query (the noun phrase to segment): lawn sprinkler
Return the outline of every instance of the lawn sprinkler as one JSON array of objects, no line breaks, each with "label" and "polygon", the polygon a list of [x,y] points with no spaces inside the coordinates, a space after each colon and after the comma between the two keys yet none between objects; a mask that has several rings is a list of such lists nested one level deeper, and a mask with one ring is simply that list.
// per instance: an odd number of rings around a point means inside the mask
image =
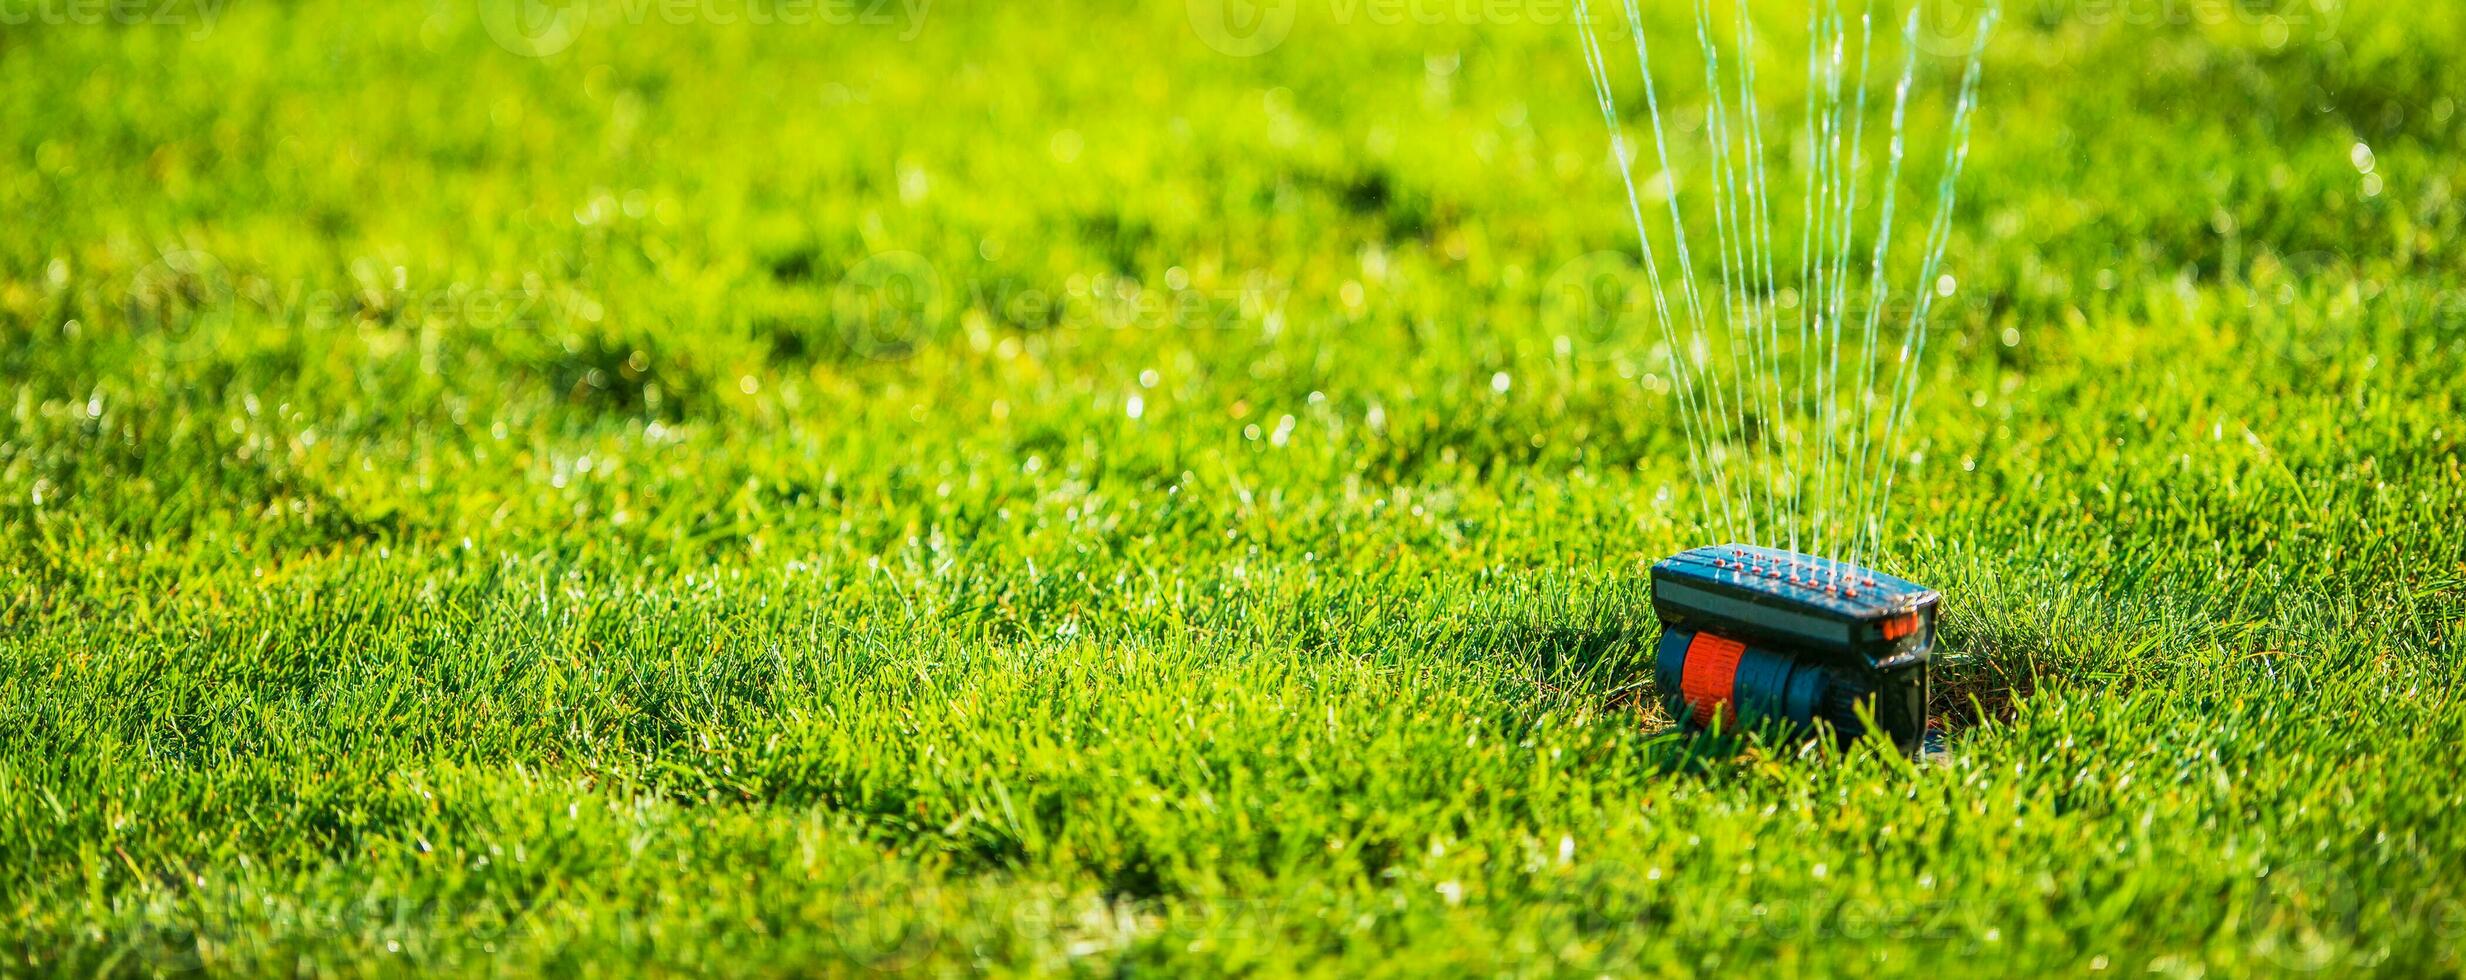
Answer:
[{"label": "lawn sprinkler", "polygon": [[[1579,41],[1646,274],[1642,283],[1669,367],[1653,388],[1671,397],[1697,489],[1729,529],[1743,510],[1749,537],[1758,536],[1758,487],[1770,530],[1807,528],[1835,540],[1881,545],[1911,431],[1934,300],[1954,295],[1956,279],[1942,271],[1976,112],[1986,45],[2000,17],[2000,0],[1984,0],[1947,120],[1923,124],[1944,134],[1932,217],[1915,263],[1892,253],[1895,208],[1909,133],[1909,103],[1924,48],[1920,4],[1904,17],[1889,128],[1868,137],[1869,59],[1881,30],[1868,16],[1816,13],[1809,21],[1804,143],[1768,143],[1758,120],[1754,18],[1737,3],[1735,45],[1724,55],[1710,4],[1695,4],[1695,37],[1705,68],[1702,102],[1712,151],[1690,181],[1674,165],[1642,6],[1624,3],[1625,30],[1596,31],[1585,0],[1575,0]],[[1854,564],[1775,548],[1734,544],[1692,549],[1652,567],[1653,606],[1664,628],[1654,670],[1670,714],[1696,729],[1779,731],[1846,742],[1879,732],[1913,755],[1923,743],[1938,592]],[[1798,282],[1784,289],[1773,247],[1765,158],[1808,146]],[[1600,43],[1603,33],[1632,42],[1652,156],[1644,159],[1628,141],[1636,115],[1620,108],[1618,92],[1629,66]],[[1692,249],[1679,186],[1710,195],[1715,249]],[[1884,311],[1890,296],[1914,297],[1895,346]],[[1867,240],[1858,232],[1869,182],[1882,202]],[[1669,215],[1659,234],[1650,226],[1644,186]],[[1880,167],[1863,163],[1873,138],[1890,147]],[[1720,306],[1701,301],[1699,278],[1719,284]],[[1845,51],[1856,51],[1857,82],[1844,86]],[[1915,265],[1915,282],[1893,282],[1892,270]],[[1740,67],[1735,89],[1717,67],[1725,61]],[[1743,133],[1730,129],[1730,105],[1742,108]],[[1699,268],[1692,255],[1717,255],[1717,270]]]},{"label": "lawn sprinkler", "polygon": [[1771,548],[1725,545],[1693,549],[1658,563],[1651,570],[1653,606],[1665,629],[1658,648],[1656,676],[1669,712],[1694,730],[1779,729],[1805,738],[1829,733],[1844,744],[1865,735],[1870,720],[1906,752],[1917,753],[1925,729],[1930,657],[1939,592],[1854,565]]}]

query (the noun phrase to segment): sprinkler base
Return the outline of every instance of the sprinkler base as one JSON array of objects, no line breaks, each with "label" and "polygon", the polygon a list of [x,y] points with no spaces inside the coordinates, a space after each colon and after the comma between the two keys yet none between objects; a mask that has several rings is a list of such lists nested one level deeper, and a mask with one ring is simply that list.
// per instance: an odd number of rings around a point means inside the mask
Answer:
[{"label": "sprinkler base", "polygon": [[1693,549],[1654,565],[1652,572],[1653,602],[1665,630],[1657,651],[1657,678],[1667,710],[1690,728],[1735,731],[1742,728],[1777,729],[1803,738],[1826,732],[1845,743],[1866,735],[1870,721],[1905,752],[1917,753],[1925,736],[1929,662],[1940,594],[1918,584],[1846,563],[1771,548],[1726,545]]}]

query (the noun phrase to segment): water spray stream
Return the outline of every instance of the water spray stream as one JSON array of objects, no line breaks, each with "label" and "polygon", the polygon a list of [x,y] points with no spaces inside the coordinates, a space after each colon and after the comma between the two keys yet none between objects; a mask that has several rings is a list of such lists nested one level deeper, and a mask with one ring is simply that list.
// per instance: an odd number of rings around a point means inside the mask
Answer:
[{"label": "water spray stream", "polygon": [[1736,7],[1739,38],[1741,83],[1748,145],[1748,184],[1756,234],[1754,253],[1759,261],[1764,291],[1760,301],[1764,336],[1761,341],[1762,359],[1769,369],[1768,378],[1758,378],[1765,386],[1766,417],[1764,421],[1767,503],[1773,509],[1774,542],[1787,541],[1795,551],[1797,536],[1794,513],[1784,514],[1778,492],[1772,491],[1773,468],[1778,466],[1780,479],[1794,488],[1794,475],[1789,466],[1786,422],[1789,410],[1782,400],[1778,323],[1780,306],[1778,299],[1779,289],[1773,261],[1772,222],[1765,165],[1767,149],[1762,132],[1756,79],[1755,34],[1744,3]]},{"label": "water spray stream", "polygon": [[1933,301],[1940,291],[1938,285],[1942,258],[1949,244],[1951,221],[1958,199],[1958,182],[1968,157],[1985,47],[2000,19],[2000,9],[1991,5],[1980,21],[1954,108],[1947,163],[1939,184],[1937,211],[1931,224],[1925,259],[1917,286],[1917,296],[1905,331],[1895,388],[1898,396],[1886,420],[1885,455],[1881,462],[1883,486],[1876,496],[1876,512],[1871,522],[1879,539],[1888,513],[1892,488],[1901,461],[1900,439],[1921,379],[1919,373]]},{"label": "water spray stream", "polygon": [[[1756,495],[1761,482],[1769,511],[1769,484],[1760,468],[1757,439],[1750,434],[1748,378],[1761,366],[1753,344],[1758,317],[1748,280],[1747,245],[1738,210],[1740,194],[1736,164],[1732,154],[1727,103],[1717,47],[1710,35],[1710,0],[1696,0],[1696,32],[1704,63],[1710,107],[1705,126],[1711,164],[1718,176],[1712,182],[1713,214],[1722,283],[1722,307],[1729,364],[1746,480],[1741,508],[1746,513],[1750,540],[1764,540],[1757,517]],[[1754,388],[1760,414],[1762,390]]]},{"label": "water spray stream", "polygon": [[1850,512],[1859,516],[1862,524],[1852,530],[1849,561],[1858,564],[1866,532],[1868,454],[1872,447],[1872,416],[1875,404],[1876,342],[1888,288],[1886,265],[1892,241],[1901,167],[1904,159],[1907,104],[1917,65],[1919,14],[1914,8],[1908,15],[1904,32],[1905,64],[1895,90],[1886,176],[1869,276],[1869,304],[1861,332],[1859,418],[1854,451],[1857,499]]},{"label": "water spray stream", "polygon": [[[1867,92],[1871,77],[1873,0],[1868,0],[1860,19],[1859,66],[1854,92],[1847,168],[1835,168],[1834,181],[1847,189],[1835,201],[1842,209],[1832,229],[1838,236],[1832,246],[1826,319],[1831,329],[1826,342],[1826,451],[1819,494],[1831,508],[1832,519],[1819,543],[1823,555],[1836,558],[1842,552],[1849,522],[1844,509],[1833,497],[1834,454],[1843,448],[1840,436],[1840,351],[1843,322],[1846,318],[1849,268],[1855,235],[1856,217],[1863,189],[1858,176],[1864,168]],[[1845,457],[1838,473],[1845,488],[1849,479]],[[1832,576],[1838,577],[1837,561]],[[1837,40],[1845,40],[1846,30]],[[1833,162],[1840,162],[1837,152]]]},{"label": "water spray stream", "polygon": [[[1694,341],[1684,350],[1673,347],[1673,358],[1691,361],[1696,371],[1703,372],[1708,351],[1704,348],[1708,330],[1679,197],[1676,168],[1671,165],[1666,131],[1652,74],[1649,49],[1635,0],[1623,0],[1624,11],[1639,64],[1657,156],[1663,174],[1671,178],[1671,189],[1667,199],[1682,295],[1695,330]],[[1731,442],[1726,404],[1717,374],[1713,374],[1710,386],[1710,410],[1719,423],[1719,439],[1707,448],[1718,483],[1726,522],[1735,536],[1735,522],[1731,515],[1731,485],[1726,466],[1726,446]]]},{"label": "water spray stream", "polygon": [[[1914,299],[1895,351],[1882,349],[1888,297],[1898,294],[1893,259],[1919,54],[1921,14],[1913,9],[1903,18],[1901,70],[1893,89],[1883,167],[1868,164],[1869,89],[1874,81],[1876,0],[1863,0],[1854,29],[1840,0],[1810,0],[1804,117],[1798,121],[1801,182],[1798,277],[1787,289],[1776,265],[1771,179],[1757,74],[1756,26],[1743,0],[1735,4],[1734,70],[1725,73],[1710,0],[1694,0],[1693,24],[1703,64],[1705,158],[1718,297],[1703,295],[1663,108],[1638,0],[1620,1],[1633,47],[1658,171],[1664,181],[1672,267],[1665,276],[1634,170],[1638,160],[1619,113],[1610,61],[1591,25],[1588,0],[1576,0],[1582,48],[1626,196],[1688,446],[1688,465],[1699,495],[1717,500],[1719,528],[1735,542],[1786,546],[1790,581],[1812,560],[1809,579],[1854,596],[1860,584],[1845,573],[1881,552],[1905,433],[1923,377],[1920,369],[1976,108],[1984,46],[2000,16],[1992,4],[1982,15],[1955,101],[1935,209],[1923,244]],[[1881,170],[1872,232],[1862,239],[1872,170]],[[1855,256],[1864,258],[1864,309],[1853,299]],[[1887,352],[1895,357],[1890,389],[1880,393]],[[1796,346],[1789,345],[1783,317],[1795,320]],[[1844,340],[1854,344],[1844,366]]]},{"label": "water spray stream", "polygon": [[[1652,296],[1656,319],[1672,358],[1672,386],[1681,403],[1681,417],[1689,447],[1689,466],[1700,496],[1708,485],[1708,465],[1712,460],[1698,421],[1701,415],[1691,371],[1686,366],[1654,250],[1642,215],[1641,198],[1633,178],[1633,158],[1618,116],[1606,60],[1589,27],[1590,17],[1585,0],[1576,1],[1587,64],[1610,135],[1613,155],[1624,186]],[[1717,494],[1721,497],[1726,533],[1736,533],[1729,520],[1725,485]]]}]

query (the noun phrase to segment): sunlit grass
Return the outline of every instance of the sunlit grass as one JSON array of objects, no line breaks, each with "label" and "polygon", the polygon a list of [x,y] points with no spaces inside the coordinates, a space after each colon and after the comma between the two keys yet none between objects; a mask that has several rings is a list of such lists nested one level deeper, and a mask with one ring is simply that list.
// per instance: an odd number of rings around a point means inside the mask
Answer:
[{"label": "sunlit grass", "polygon": [[2458,63],[2466,22],[2445,8],[2150,26],[2057,5],[2016,6],[1996,46],[1914,448],[1885,565],[1948,593],[1936,711],[1950,749],[1919,768],[1869,751],[1708,750],[1663,732],[1640,664],[1654,637],[1642,567],[1706,536],[1652,337],[1555,294],[1560,275],[1632,240],[1570,28],[1553,22],[1386,24],[1306,4],[1284,43],[1245,59],[1202,44],[1183,6],[934,5],[921,25],[594,24],[547,58],[510,52],[470,8],[239,2],[211,28],[25,23],[0,37],[0,880],[0,972],[560,970],[1495,973],[2010,970],[2456,972],[2466,936],[2466,797],[2453,778],[2466,581]]}]

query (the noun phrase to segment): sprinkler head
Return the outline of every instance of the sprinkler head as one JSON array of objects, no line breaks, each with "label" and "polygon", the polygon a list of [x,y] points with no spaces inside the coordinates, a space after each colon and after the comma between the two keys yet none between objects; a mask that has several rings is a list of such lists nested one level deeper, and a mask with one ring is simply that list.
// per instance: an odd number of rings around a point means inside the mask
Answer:
[{"label": "sprinkler head", "polygon": [[1846,744],[1866,734],[1862,710],[1905,752],[1917,753],[1925,731],[1929,665],[1939,593],[1905,580],[1841,562],[1771,548],[1725,545],[1693,549],[1658,563],[1651,570],[1654,610],[1665,628],[1657,653],[1657,680],[1670,713],[1692,729],[1774,728],[1802,737],[1829,735]]}]

